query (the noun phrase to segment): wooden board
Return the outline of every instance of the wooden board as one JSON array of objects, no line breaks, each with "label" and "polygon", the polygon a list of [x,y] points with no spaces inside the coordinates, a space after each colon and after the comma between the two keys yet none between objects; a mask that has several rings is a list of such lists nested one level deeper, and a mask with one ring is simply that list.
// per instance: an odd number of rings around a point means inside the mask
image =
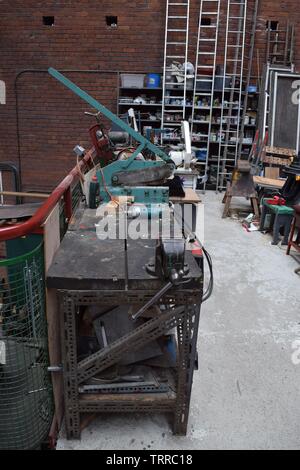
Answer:
[{"label": "wooden board", "polygon": [[279,168],[277,167],[266,167],[265,170],[265,176],[266,178],[278,180],[279,176]]},{"label": "wooden board", "polygon": [[[56,291],[52,289],[47,289],[46,296],[46,309],[48,329],[48,342],[50,366],[55,366],[61,364],[62,360],[61,354],[60,331],[60,321],[58,313],[58,309]],[[59,203],[57,204],[52,211],[43,225],[44,231],[44,247],[45,271],[46,273],[51,264],[55,254],[60,245]],[[61,373],[52,373],[52,381],[55,409],[55,414],[50,433],[55,440],[55,434],[60,428],[63,416],[63,381]]]},{"label": "wooden board", "polygon": [[258,176],[254,176],[253,178],[255,185],[261,186],[264,187],[271,187],[281,189],[284,185],[286,181],[284,180],[280,180],[263,177]]},{"label": "wooden board", "polygon": [[269,154],[280,156],[289,157],[294,157],[296,156],[296,152],[294,149],[286,148],[273,147],[267,146],[266,149],[266,153]]},{"label": "wooden board", "polygon": [[185,193],[185,197],[170,197],[171,202],[190,203],[197,203],[201,202],[201,200],[197,193],[193,189],[189,188],[186,188],[184,189]]}]

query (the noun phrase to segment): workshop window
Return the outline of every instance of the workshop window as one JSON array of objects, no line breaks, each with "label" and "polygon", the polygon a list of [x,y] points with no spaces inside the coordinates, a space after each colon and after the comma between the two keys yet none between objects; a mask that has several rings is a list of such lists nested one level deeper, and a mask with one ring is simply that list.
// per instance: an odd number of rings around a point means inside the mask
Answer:
[{"label": "workshop window", "polygon": [[43,24],[46,26],[54,26],[55,19],[54,16],[43,16]]},{"label": "workshop window", "polygon": [[211,18],[205,17],[203,18],[201,18],[201,25],[206,26],[210,26],[211,24]]},{"label": "workshop window", "polygon": [[116,16],[106,16],[106,25],[112,28],[116,28],[118,24],[118,17]]}]

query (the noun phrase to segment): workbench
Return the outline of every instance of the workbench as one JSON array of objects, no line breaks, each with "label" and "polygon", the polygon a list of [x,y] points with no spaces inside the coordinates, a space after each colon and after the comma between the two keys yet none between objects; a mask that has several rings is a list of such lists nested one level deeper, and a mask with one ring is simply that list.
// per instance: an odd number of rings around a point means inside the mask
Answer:
[{"label": "workbench", "polygon": [[[160,299],[159,314],[145,318],[131,331],[82,360],[78,359],[78,321],[80,309],[91,306],[105,306],[126,305],[136,310],[142,306],[160,290],[167,282],[151,276],[144,267],[155,255],[156,240],[150,239],[127,240],[126,249],[124,240],[98,240],[94,227],[97,222],[96,210],[80,208],[77,212],[56,254],[47,274],[47,287],[56,290],[60,310],[66,434],[68,438],[80,438],[80,416],[84,413],[123,412],[138,413],[143,412],[148,413],[167,412],[173,415],[173,430],[175,434],[186,435],[196,351],[198,329],[203,288],[203,271],[190,252],[186,252],[186,262],[189,266],[189,271],[184,280],[188,282],[170,290]],[[167,390],[162,393],[99,393],[89,394],[79,393],[79,387],[97,374],[120,361],[125,354],[137,350],[152,341],[172,331],[176,327],[177,344],[175,365],[168,371],[170,378],[167,382]]]}]

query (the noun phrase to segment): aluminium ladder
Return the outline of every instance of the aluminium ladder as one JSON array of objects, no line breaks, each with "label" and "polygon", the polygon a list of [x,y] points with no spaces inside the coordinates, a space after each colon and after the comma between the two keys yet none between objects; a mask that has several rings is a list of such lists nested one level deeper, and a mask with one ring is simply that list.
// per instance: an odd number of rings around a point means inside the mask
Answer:
[{"label": "aluminium ladder", "polygon": [[247,48],[249,52],[249,56],[247,57],[247,61],[244,61],[245,70],[244,73],[245,78],[244,89],[244,94],[242,115],[241,122],[241,129],[240,133],[239,142],[238,158],[241,158],[243,146],[244,137],[245,133],[245,120],[248,108],[249,88],[251,80],[255,44],[255,40],[257,23],[258,11],[260,3],[260,0],[254,0],[253,11],[249,13],[251,23],[250,32],[249,44]]},{"label": "aluminium ladder", "polygon": [[[188,51],[189,30],[190,0],[185,0],[181,1],[175,0],[167,0],[166,9],[165,43],[164,52],[163,84],[162,103],[162,109],[161,128],[176,128],[181,126],[181,121],[185,119],[186,99],[187,73]],[[183,71],[183,79],[182,84],[177,85],[171,81],[169,77],[173,71],[172,62],[177,62],[181,64],[185,64]],[[179,115],[180,119],[174,120],[175,115]],[[177,101],[177,104],[173,104],[172,101]],[[171,90],[176,93],[172,94]]]},{"label": "aluminium ladder", "polygon": [[[206,188],[206,182],[205,177],[207,176],[210,147],[211,134],[214,104],[214,97],[216,65],[218,42],[218,38],[220,19],[220,0],[201,0],[200,6],[197,45],[195,67],[195,74],[193,98],[192,112],[191,133],[193,140],[193,133],[198,127],[204,128],[204,132],[200,132],[201,136],[204,140],[204,147],[206,147],[206,155],[205,162],[200,162],[204,167],[204,175],[203,192]],[[197,114],[201,110],[205,111],[207,114],[206,121],[201,121],[197,120]],[[206,105],[203,106],[198,103],[202,98],[206,100]],[[205,19],[211,17],[212,21],[207,23]],[[211,74],[207,75],[207,70],[211,70]],[[204,92],[204,88],[209,90]]]},{"label": "aluminium ladder", "polygon": [[[216,190],[222,190],[226,189],[226,180],[232,173],[237,161],[239,144],[240,127],[242,106],[241,108],[243,81],[244,55],[246,28],[247,6],[247,0],[227,0],[227,14],[225,36],[224,67],[222,90],[222,97],[220,123],[218,160]],[[228,92],[230,92],[230,96],[229,101],[225,100]],[[229,79],[230,85],[226,86]]]}]

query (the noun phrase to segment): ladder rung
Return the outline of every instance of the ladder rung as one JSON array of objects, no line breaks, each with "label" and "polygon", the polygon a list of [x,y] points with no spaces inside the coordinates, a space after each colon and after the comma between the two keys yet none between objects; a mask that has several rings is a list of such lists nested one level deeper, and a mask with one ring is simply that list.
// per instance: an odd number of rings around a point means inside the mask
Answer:
[{"label": "ladder rung", "polygon": [[197,79],[196,77],[196,81],[201,82],[211,83],[214,81],[212,79],[208,79],[202,78],[204,79]]},{"label": "ladder rung", "polygon": [[185,58],[185,55],[167,55],[166,58]]},{"label": "ladder rung", "polygon": [[187,43],[183,42],[167,42],[168,45],[184,45]]},{"label": "ladder rung", "polygon": [[173,113],[182,113],[183,111],[182,107],[181,109],[177,109],[173,110],[175,109],[172,110],[168,109],[164,109],[164,112]]},{"label": "ladder rung", "polygon": [[207,69],[207,68],[212,69],[215,67],[211,65],[198,65],[198,68],[202,68]]},{"label": "ladder rung", "polygon": [[198,52],[198,55],[215,55],[215,53],[213,52]]},{"label": "ladder rung", "polygon": [[177,5],[184,6],[188,6],[188,3],[181,3],[183,2],[179,3],[171,2],[173,3],[169,3],[169,6],[179,6]]},{"label": "ladder rung", "polygon": [[269,41],[271,45],[272,44],[285,44],[285,41],[278,41],[274,40],[276,41],[272,40],[274,41]]},{"label": "ladder rung", "polygon": [[170,121],[163,121],[163,125],[164,124],[168,126],[181,126],[181,123],[178,123]]},{"label": "ladder rung", "polygon": [[187,16],[168,16],[168,19],[187,19]]},{"label": "ladder rung", "polygon": [[167,29],[168,32],[187,32],[187,30],[185,29],[175,29],[171,28],[173,29]]},{"label": "ladder rung", "polygon": [[198,92],[200,93],[195,93],[195,96],[212,96],[212,93],[208,93]]},{"label": "ladder rung", "polygon": [[201,25],[201,28],[215,29],[216,27],[216,25]]},{"label": "ladder rung", "polygon": [[176,99],[174,98],[178,99],[182,99],[183,98],[182,94],[181,96],[172,96],[174,95],[165,97],[165,100]]},{"label": "ladder rung", "polygon": [[200,37],[199,42],[216,42],[216,39],[205,38],[201,38]]}]

